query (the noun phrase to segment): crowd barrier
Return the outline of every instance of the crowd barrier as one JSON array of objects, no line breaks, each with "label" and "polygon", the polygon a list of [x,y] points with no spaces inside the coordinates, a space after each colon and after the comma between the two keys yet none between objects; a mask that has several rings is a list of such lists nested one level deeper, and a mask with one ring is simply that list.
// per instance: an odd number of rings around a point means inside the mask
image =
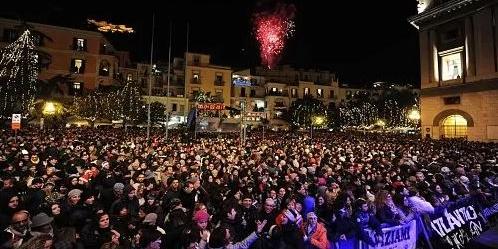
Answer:
[{"label": "crowd barrier", "polygon": [[[422,244],[422,248],[437,249],[448,248],[461,249],[465,248],[472,240],[476,238],[488,228],[488,218],[492,215],[498,213],[498,203],[487,207],[482,207],[477,199],[469,197],[460,200],[444,208],[436,209],[435,213],[430,215],[418,215],[411,221],[405,224],[397,226],[384,228],[382,230],[382,240],[374,246],[368,244],[360,240],[356,239],[352,241],[342,241],[333,243],[333,249],[413,249],[417,248],[417,241]],[[368,234],[375,242],[375,232],[367,229]]]}]

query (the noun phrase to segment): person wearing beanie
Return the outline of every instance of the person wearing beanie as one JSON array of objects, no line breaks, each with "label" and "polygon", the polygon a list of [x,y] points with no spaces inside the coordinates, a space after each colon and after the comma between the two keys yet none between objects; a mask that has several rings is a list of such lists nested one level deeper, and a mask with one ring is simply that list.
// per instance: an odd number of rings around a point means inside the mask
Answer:
[{"label": "person wearing beanie", "polygon": [[158,217],[159,216],[155,213],[148,213],[142,222],[143,226],[149,228],[156,230],[161,234],[163,235],[165,234],[165,230],[158,226],[156,224]]},{"label": "person wearing beanie", "polygon": [[73,190],[69,191],[67,199],[70,206],[74,206],[78,204],[81,198],[81,193],[83,192],[79,189],[71,189]]},{"label": "person wearing beanie", "polygon": [[197,223],[197,224],[200,228],[204,229],[207,227],[207,223],[208,223],[210,217],[206,210],[200,210],[196,212],[195,212],[193,216],[193,221]]},{"label": "person wearing beanie", "polygon": [[182,238],[192,242],[193,241],[199,244],[208,241],[210,232],[210,223],[209,225],[210,215],[204,210],[199,210],[194,213],[192,219],[193,223],[185,229],[183,233]]},{"label": "person wearing beanie", "polygon": [[306,248],[328,249],[330,245],[327,236],[327,231],[323,224],[318,222],[318,218],[314,212],[309,212],[306,217],[306,221],[302,225],[301,230]]}]

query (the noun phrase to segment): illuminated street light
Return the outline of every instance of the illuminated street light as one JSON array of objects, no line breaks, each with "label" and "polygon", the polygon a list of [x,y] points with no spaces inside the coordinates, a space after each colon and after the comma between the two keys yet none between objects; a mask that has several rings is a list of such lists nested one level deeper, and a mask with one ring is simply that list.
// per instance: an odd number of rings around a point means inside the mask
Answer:
[{"label": "illuminated street light", "polygon": [[43,108],[42,113],[45,115],[54,115],[56,112],[56,108],[53,102],[46,102]]},{"label": "illuminated street light", "polygon": [[311,125],[319,126],[323,125],[325,122],[325,117],[321,116],[316,116],[312,117],[312,122],[313,124]]},{"label": "illuminated street light", "polygon": [[411,110],[408,116],[409,119],[415,122],[416,122],[421,119],[420,115],[420,112],[418,110],[414,109],[412,110]]},{"label": "illuminated street light", "polygon": [[385,121],[384,121],[380,119],[376,121],[375,125],[383,127],[386,125]]}]

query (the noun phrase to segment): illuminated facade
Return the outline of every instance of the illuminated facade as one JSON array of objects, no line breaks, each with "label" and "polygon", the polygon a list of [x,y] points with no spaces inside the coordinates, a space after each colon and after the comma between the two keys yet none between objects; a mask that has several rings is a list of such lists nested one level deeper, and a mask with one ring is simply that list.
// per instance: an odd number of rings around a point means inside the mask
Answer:
[{"label": "illuminated facade", "polygon": [[[185,57],[187,60],[187,65],[183,67],[183,73],[181,68],[174,73],[181,79],[184,74],[185,84],[185,97],[192,101],[196,93],[202,90],[206,93],[210,93],[212,97],[225,104],[225,106],[230,106],[231,77],[232,71],[230,67],[222,66],[211,64],[210,55],[194,53],[187,53]],[[177,63],[183,65],[184,59],[176,58]]]},{"label": "illuminated facade", "polygon": [[498,11],[498,3],[490,1],[464,0],[444,1],[419,1],[419,14],[408,19],[420,31],[421,99],[421,117],[422,133],[424,137],[439,138],[463,138],[480,141],[498,141],[498,40],[496,22],[496,15]]},{"label": "illuminated facade", "polygon": [[[39,79],[46,80],[59,76],[71,75],[74,79],[72,82],[61,82],[57,85],[61,91],[68,95],[78,95],[88,91],[92,91],[102,86],[106,86],[119,85],[118,74],[118,68],[128,62],[126,52],[116,51],[110,43],[101,33],[97,32],[62,27],[28,22],[33,29],[47,36],[49,38],[37,38],[37,44],[40,50],[50,55],[50,62],[47,67],[42,69],[39,75]],[[17,29],[21,24],[19,21],[0,18],[0,47],[1,49],[17,39],[18,33]]]},{"label": "illuminated facade", "polygon": [[345,89],[340,88],[334,73],[327,71],[322,71],[295,69],[285,64],[274,69],[269,69],[261,67],[257,67],[254,74],[259,76],[264,77],[265,82],[262,86],[265,91],[265,109],[269,118],[279,117],[284,109],[289,108],[292,103],[298,99],[307,96],[311,96],[322,101],[325,106],[334,103],[346,100],[341,98],[341,93],[347,93]]}]

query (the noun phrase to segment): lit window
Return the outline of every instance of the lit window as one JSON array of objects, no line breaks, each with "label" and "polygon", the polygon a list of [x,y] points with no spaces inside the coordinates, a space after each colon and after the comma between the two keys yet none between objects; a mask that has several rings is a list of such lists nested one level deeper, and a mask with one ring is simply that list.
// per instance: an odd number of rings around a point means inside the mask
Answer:
[{"label": "lit window", "polygon": [[76,73],[80,74],[84,73],[84,71],[85,65],[84,60],[80,59],[73,59],[71,63],[71,71],[72,73]]},{"label": "lit window", "polygon": [[462,47],[458,47],[460,48],[453,49],[439,53],[441,57],[441,70],[442,80],[444,81],[458,79],[462,77],[463,68],[462,61]]},{"label": "lit window", "polygon": [[86,49],[86,40],[81,38],[77,38],[75,42],[75,50],[80,51],[85,51]]},{"label": "lit window", "polygon": [[133,78],[132,74],[127,74],[127,81],[132,81],[133,79]]},{"label": "lit window", "polygon": [[319,97],[323,97],[323,89],[317,89],[317,96]]},{"label": "lit window", "polygon": [[297,96],[297,89],[293,88],[291,90],[291,96],[292,98],[296,98]]},{"label": "lit window", "polygon": [[223,83],[223,73],[216,73],[215,78],[215,84],[218,85],[223,85],[224,81]]},{"label": "lit window", "polygon": [[272,90],[272,92],[277,92],[277,88],[273,87]]},{"label": "lit window", "polygon": [[310,89],[308,88],[304,88],[304,93],[305,97],[307,95],[309,95],[310,91]]},{"label": "lit window", "polygon": [[78,90],[82,89],[81,88],[81,83],[79,82],[74,82],[73,85],[73,89]]},{"label": "lit window", "polygon": [[200,83],[200,75],[199,71],[193,71],[193,74],[192,83]]},{"label": "lit window", "polygon": [[463,116],[459,115],[451,115],[446,118],[443,122],[442,129],[444,138],[463,138],[467,137],[467,121]]},{"label": "lit window", "polygon": [[106,60],[102,60],[100,64],[99,71],[99,75],[102,76],[109,76],[110,67],[110,63]]}]

